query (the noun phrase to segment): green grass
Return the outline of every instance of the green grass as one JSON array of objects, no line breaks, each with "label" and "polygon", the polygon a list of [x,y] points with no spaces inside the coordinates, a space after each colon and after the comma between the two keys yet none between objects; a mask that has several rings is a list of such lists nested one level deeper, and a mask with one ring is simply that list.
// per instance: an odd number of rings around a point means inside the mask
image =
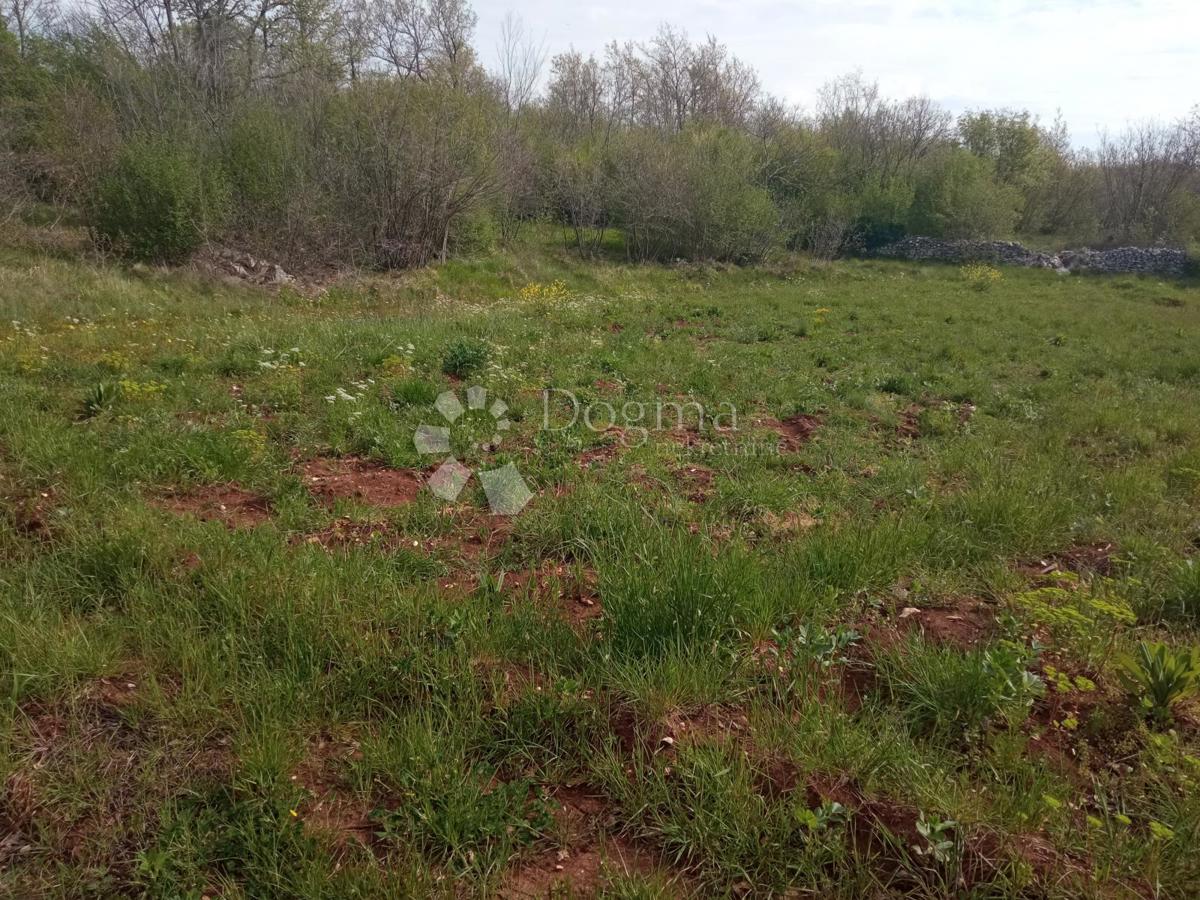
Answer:
[{"label": "green grass", "polygon": [[[178,271],[115,267],[72,252],[0,248],[0,675],[5,712],[0,717],[0,891],[15,896],[293,896],[496,895],[573,876],[575,894],[621,897],[759,895],[1189,896],[1200,890],[1200,714],[1190,698],[1157,722],[1120,685],[1118,660],[1142,640],[1194,647],[1200,602],[1200,293],[1194,284],[1011,271],[983,293],[952,268],[893,263],[783,261],[767,268],[643,267],[573,258],[550,234],[514,249],[427,270],[271,293]],[[512,521],[491,518],[477,478],[452,505],[423,489],[406,504],[384,508],[361,496],[323,504],[301,464],[316,457],[360,456],[388,468],[427,471],[445,456],[417,453],[414,430],[439,423],[437,394],[478,384],[505,401],[511,426],[493,451],[484,429],[453,441],[455,455],[476,470],[514,463],[536,496]],[[544,430],[543,389],[571,390],[581,403],[646,404],[646,440],[625,448],[581,424]],[[654,429],[655,403],[736,407],[737,430],[684,440]],[[234,486],[258,506],[242,528],[181,514],[176,503]],[[961,641],[921,626],[969,601],[987,611],[985,623]],[[803,413],[819,422],[809,439],[780,454],[771,424]],[[522,288],[563,280],[567,293]]]}]

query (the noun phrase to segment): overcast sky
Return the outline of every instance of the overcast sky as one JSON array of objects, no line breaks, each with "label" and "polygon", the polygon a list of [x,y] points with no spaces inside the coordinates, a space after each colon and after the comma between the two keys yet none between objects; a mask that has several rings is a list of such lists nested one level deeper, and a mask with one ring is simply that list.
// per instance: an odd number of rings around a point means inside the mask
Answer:
[{"label": "overcast sky", "polygon": [[811,109],[818,86],[835,76],[859,69],[892,97],[924,92],[955,112],[975,107],[1023,107],[1050,121],[1060,108],[1078,146],[1094,146],[1102,129],[1119,130],[1130,120],[1178,118],[1200,101],[1200,0],[1012,0],[1003,3],[951,0],[599,0],[570,3],[559,0],[473,0],[479,19],[476,44],[488,65],[494,64],[500,27],[507,12],[513,11],[553,54],[569,48],[598,53],[608,41],[645,40],[665,21],[685,29],[694,40],[712,33],[757,70],[766,90]]}]

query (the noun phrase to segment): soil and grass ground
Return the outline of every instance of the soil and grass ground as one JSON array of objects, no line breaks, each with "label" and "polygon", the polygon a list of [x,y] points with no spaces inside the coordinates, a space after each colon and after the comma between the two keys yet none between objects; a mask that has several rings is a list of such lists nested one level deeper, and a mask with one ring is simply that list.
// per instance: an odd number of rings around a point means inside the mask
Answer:
[{"label": "soil and grass ground", "polygon": [[[924,896],[1185,897],[1200,892],[1200,740],[1194,700],[1176,706],[1172,722],[1151,723],[1116,679],[1116,660],[1139,639],[1194,645],[1200,598],[1200,291],[1192,284],[1006,270],[998,282],[973,286],[954,268],[857,261],[739,269],[584,262],[536,241],[511,251],[401,276],[344,278],[311,288],[258,289],[190,272],[124,268],[64,250],[0,249],[0,675],[0,892],[8,896]],[[442,425],[434,399],[476,385],[508,405],[498,447],[479,415],[452,436],[454,454],[474,471],[514,464],[535,495],[519,516],[493,517],[477,477],[449,504],[424,484],[446,455],[421,456],[412,439],[420,425]],[[578,398],[581,421],[567,422],[564,390]],[[642,422],[621,421],[626,403],[645,404]],[[693,401],[723,418],[701,424]],[[543,390],[554,389],[546,430]]]}]

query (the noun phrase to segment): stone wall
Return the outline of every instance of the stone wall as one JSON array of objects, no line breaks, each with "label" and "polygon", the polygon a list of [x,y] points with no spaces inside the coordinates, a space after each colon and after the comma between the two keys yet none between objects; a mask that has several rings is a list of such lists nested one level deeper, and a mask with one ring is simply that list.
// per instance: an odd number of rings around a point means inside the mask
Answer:
[{"label": "stone wall", "polygon": [[917,261],[939,261],[953,263],[984,261],[1012,265],[1052,269],[1064,272],[1084,271],[1111,274],[1133,273],[1175,277],[1183,275],[1187,265],[1186,252],[1179,249],[1156,247],[1147,248],[1131,247],[1103,250],[1067,250],[1052,254],[1031,250],[1016,242],[1004,241],[945,240],[915,236],[886,245],[875,252],[876,256]]}]

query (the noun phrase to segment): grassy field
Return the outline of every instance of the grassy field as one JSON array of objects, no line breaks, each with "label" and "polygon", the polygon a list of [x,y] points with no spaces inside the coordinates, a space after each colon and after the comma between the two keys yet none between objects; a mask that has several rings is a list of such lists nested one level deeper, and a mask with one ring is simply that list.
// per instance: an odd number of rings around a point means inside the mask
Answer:
[{"label": "grassy field", "polygon": [[[411,274],[273,292],[184,272],[130,269],[23,247],[0,250],[0,676],[0,894],[8,896],[874,896],[1195,896],[1200,889],[1200,721],[1182,653],[1196,644],[1200,594],[1200,293],[1194,285],[1013,270],[972,280],[957,269],[869,261],[732,269],[582,263],[549,246],[530,247]],[[450,453],[418,454],[413,433],[445,422],[433,404],[441,392],[479,385],[508,405],[497,448],[488,410],[469,410],[451,429],[451,452],[476,473],[514,464],[534,496],[518,516],[493,516],[477,476],[449,503],[423,483]],[[1183,673],[1127,684],[1138,642],[1165,643]]]}]

